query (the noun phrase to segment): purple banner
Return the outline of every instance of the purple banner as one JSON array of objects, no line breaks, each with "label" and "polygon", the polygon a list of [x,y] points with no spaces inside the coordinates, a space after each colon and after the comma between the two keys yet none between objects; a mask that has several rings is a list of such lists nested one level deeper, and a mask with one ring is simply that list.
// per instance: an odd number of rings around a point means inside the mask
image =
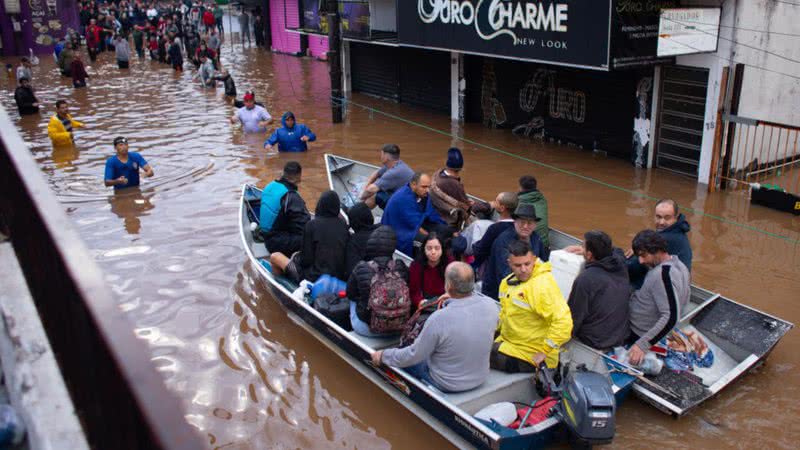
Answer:
[{"label": "purple banner", "polygon": [[341,19],[342,31],[343,36],[347,37],[362,38],[368,38],[370,35],[370,16],[369,3],[365,2],[339,2],[339,11]]}]

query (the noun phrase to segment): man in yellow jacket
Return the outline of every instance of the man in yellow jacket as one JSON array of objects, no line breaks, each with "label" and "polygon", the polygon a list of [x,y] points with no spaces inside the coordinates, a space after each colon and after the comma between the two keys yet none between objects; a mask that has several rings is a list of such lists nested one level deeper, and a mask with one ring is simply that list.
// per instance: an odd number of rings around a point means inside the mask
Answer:
[{"label": "man in yellow jacket", "polygon": [[501,307],[498,329],[499,334],[495,341],[490,360],[491,368],[507,372],[532,372],[544,361],[549,368],[557,368],[560,348],[570,339],[573,324],[569,308],[551,272],[551,264],[540,260],[534,255],[528,243],[515,240],[510,244],[508,262],[513,273],[502,280],[499,291]]},{"label": "man in yellow jacket", "polygon": [[67,101],[59,99],[56,103],[56,115],[52,116],[48,125],[48,134],[54,146],[65,146],[70,145],[74,142],[73,133],[73,129],[84,127],[83,123],[73,119],[69,113]]}]

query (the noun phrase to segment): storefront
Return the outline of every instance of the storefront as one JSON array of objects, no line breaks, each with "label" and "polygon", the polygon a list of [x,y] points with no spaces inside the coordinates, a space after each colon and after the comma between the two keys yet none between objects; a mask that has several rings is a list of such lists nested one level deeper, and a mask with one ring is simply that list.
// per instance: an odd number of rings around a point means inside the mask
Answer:
[{"label": "storefront", "polygon": [[36,54],[43,54],[52,53],[54,46],[58,39],[64,37],[69,29],[77,31],[79,24],[77,7],[75,0],[6,0],[0,4],[0,30],[2,34],[2,56],[27,55],[31,50]]}]

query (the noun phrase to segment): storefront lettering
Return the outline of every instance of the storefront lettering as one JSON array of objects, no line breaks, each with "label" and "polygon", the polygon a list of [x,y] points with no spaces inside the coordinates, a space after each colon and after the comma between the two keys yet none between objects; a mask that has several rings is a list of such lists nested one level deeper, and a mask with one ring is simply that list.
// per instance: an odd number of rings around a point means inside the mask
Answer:
[{"label": "storefront lettering", "polygon": [[584,92],[563,88],[558,88],[554,96],[555,89],[551,88],[550,95],[549,110],[549,114],[552,118],[572,121],[576,123],[582,123],[585,121],[586,109],[586,97]]},{"label": "storefront lettering", "polygon": [[[515,45],[523,43],[516,32],[533,30],[538,31],[568,32],[568,5],[563,3],[535,1],[479,0],[476,7],[470,0],[418,0],[418,16],[425,24],[437,23],[474,26],[477,34],[484,40],[491,40],[504,34],[511,37]],[[553,43],[562,41],[552,41],[549,47],[562,48]],[[523,45],[532,45],[527,42]],[[485,29],[487,24],[490,29]]]}]

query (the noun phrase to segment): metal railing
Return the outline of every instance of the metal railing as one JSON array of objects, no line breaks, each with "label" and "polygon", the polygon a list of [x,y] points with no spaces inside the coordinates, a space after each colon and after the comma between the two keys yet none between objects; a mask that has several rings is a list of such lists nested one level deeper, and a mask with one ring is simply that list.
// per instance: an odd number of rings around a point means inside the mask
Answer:
[{"label": "metal railing", "polygon": [[719,174],[720,184],[723,188],[736,189],[744,189],[755,183],[776,185],[791,193],[800,194],[800,127],[755,120],[729,114],[725,119],[731,130],[727,135],[725,141],[726,152],[722,161],[722,168]]},{"label": "metal railing", "polygon": [[147,344],[135,337],[132,327],[112,297],[99,269],[89,254],[63,208],[49,188],[38,166],[5,111],[0,109],[0,232],[9,236],[84,430],[90,445],[97,449],[201,449],[206,447],[199,434],[188,424],[180,401],[168,390],[152,363]]}]

